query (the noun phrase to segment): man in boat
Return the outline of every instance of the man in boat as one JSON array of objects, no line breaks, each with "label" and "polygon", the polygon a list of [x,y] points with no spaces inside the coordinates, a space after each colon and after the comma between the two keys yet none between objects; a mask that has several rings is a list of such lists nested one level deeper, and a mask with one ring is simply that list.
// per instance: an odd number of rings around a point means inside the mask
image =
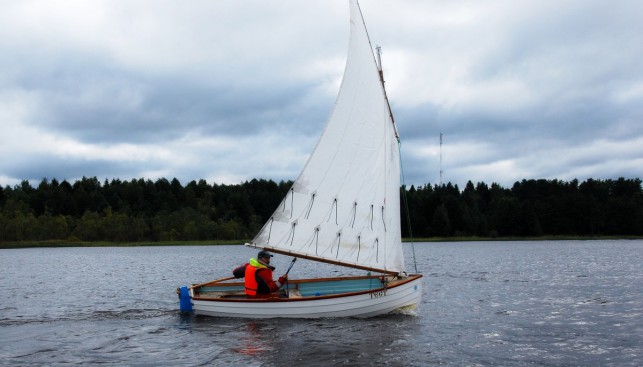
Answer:
[{"label": "man in boat", "polygon": [[266,298],[275,297],[274,292],[275,293],[284,285],[287,280],[287,273],[278,278],[277,282],[273,282],[273,273],[274,267],[270,266],[270,258],[274,256],[267,251],[263,250],[257,254],[257,259],[251,258],[245,270],[245,292],[248,297],[253,298]]}]

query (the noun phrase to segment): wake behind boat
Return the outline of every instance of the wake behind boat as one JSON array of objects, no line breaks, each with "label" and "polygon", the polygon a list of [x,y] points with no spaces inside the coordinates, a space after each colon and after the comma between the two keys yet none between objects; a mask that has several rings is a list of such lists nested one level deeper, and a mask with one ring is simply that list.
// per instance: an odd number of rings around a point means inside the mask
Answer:
[{"label": "wake behind boat", "polygon": [[255,318],[279,317],[294,318],[338,317],[368,317],[388,313],[397,309],[417,307],[421,299],[421,274],[406,275],[401,240],[400,209],[400,171],[399,138],[384,87],[381,65],[376,61],[357,0],[350,0],[351,31],[348,56],[344,76],[333,112],[321,137],[300,175],[271,217],[251,242],[245,245],[286,255],[368,271],[367,276],[288,280],[287,290],[279,297],[255,299],[246,296],[244,283],[230,281],[232,277],[180,288],[181,310],[204,315]]}]

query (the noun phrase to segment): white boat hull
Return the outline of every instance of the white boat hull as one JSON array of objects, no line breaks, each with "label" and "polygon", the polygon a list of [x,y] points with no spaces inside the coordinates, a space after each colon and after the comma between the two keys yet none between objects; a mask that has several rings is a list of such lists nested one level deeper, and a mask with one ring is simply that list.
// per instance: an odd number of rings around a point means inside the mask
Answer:
[{"label": "white boat hull", "polygon": [[421,300],[422,292],[422,275],[409,276],[408,281],[402,281],[392,286],[364,291],[354,292],[324,296],[316,296],[296,298],[250,299],[205,299],[199,298],[194,289],[190,290],[194,314],[221,317],[254,318],[324,318],[347,317],[370,317],[390,313],[401,308],[413,308],[418,306]]}]

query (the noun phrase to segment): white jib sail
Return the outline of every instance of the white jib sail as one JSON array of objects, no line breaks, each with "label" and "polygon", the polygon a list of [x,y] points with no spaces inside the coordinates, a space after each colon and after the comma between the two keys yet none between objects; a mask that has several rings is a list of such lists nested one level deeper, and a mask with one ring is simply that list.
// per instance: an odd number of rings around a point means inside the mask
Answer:
[{"label": "white jib sail", "polygon": [[399,150],[395,129],[366,28],[356,0],[350,0],[351,18],[349,50],[344,76],[332,114],[322,135],[301,174],[272,216],[249,245],[289,254],[347,266],[397,274],[405,270],[401,242],[400,219],[400,183]]}]

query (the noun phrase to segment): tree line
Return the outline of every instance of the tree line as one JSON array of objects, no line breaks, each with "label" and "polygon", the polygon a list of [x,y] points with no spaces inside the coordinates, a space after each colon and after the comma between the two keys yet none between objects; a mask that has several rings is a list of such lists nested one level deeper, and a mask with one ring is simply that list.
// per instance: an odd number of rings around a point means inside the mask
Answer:
[{"label": "tree line", "polygon": [[559,180],[524,180],[517,182],[508,190],[495,183],[490,186],[480,181],[475,186],[470,180],[463,190],[452,184],[418,187],[411,187],[407,194],[411,225],[414,235],[422,237],[435,236],[477,236],[484,237],[529,236],[603,236],[607,235],[624,236],[639,236],[643,234],[643,199],[640,179],[619,178],[603,180],[589,179],[581,183],[577,179],[567,182]]},{"label": "tree line", "polygon": [[[146,179],[100,181],[96,178],[83,178],[74,182],[43,179],[36,188],[26,180],[13,187],[0,187],[0,242],[57,240],[130,242],[147,241],[208,240],[238,240],[251,238],[269,217],[292,185],[291,181],[277,183],[271,180],[255,179],[237,185],[209,184],[204,180],[192,181],[184,186],[176,179],[170,181],[164,178],[154,181]],[[400,191],[403,203],[402,220],[403,236],[424,237],[476,236],[483,237],[563,235],[577,236],[626,235],[643,236],[643,198],[640,178],[614,180],[561,181],[557,180],[524,180],[507,189],[495,183],[491,184],[468,182],[463,190],[453,184],[414,186]],[[411,232],[406,217],[410,218]]]}]

